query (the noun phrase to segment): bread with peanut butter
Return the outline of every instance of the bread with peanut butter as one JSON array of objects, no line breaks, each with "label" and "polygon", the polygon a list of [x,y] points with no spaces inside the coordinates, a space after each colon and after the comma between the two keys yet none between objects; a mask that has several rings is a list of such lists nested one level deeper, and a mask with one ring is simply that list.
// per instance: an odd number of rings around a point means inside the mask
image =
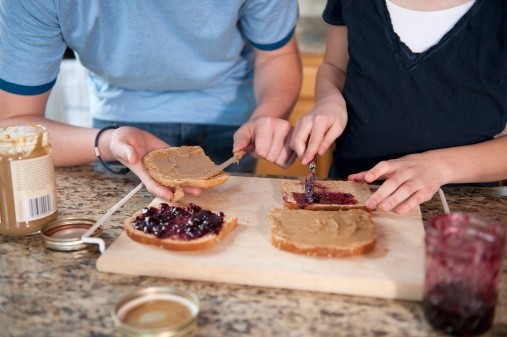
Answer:
[{"label": "bread with peanut butter", "polygon": [[127,235],[133,240],[139,243],[158,247],[163,249],[177,251],[198,251],[210,248],[221,240],[226,236],[236,227],[238,217],[230,215],[226,215],[222,212],[214,212],[193,204],[182,206],[170,205],[166,203],[162,203],[157,205],[153,204],[146,207],[134,214],[124,222],[124,229]]},{"label": "bread with peanut butter", "polygon": [[283,180],[281,183],[281,190],[285,207],[293,209],[320,210],[330,210],[367,209],[365,205],[366,201],[372,194],[367,183],[360,182],[337,180],[316,180],[314,186],[314,192],[317,196],[319,200],[310,204],[305,197],[305,184],[304,180],[293,180]]},{"label": "bread with peanut butter", "polygon": [[358,255],[367,253],[375,247],[376,237],[376,231],[370,213],[357,209],[342,211],[313,211],[309,210],[280,208],[270,210],[269,217],[271,224],[271,242],[276,248],[290,252],[312,256],[333,257],[341,257]]},{"label": "bread with peanut butter", "polygon": [[175,195],[171,201],[175,202],[182,198],[184,194],[181,188],[186,186],[204,189],[213,187],[222,184],[228,180],[228,175],[223,171],[209,178],[204,178],[204,175],[216,166],[214,162],[208,157],[200,146],[183,146],[179,147],[172,147],[154,150],[145,155],[143,161],[146,168],[151,177],[157,182],[162,185],[176,188]]}]

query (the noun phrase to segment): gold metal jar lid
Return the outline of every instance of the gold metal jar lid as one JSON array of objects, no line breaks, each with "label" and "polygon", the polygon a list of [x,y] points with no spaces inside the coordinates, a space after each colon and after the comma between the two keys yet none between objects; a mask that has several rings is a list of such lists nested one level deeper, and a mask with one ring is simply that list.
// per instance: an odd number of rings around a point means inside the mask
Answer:
[{"label": "gold metal jar lid", "polygon": [[113,309],[111,313],[114,322],[118,330],[123,336],[134,337],[142,336],[159,337],[178,337],[187,336],[194,332],[197,325],[197,319],[200,308],[200,303],[198,297],[192,292],[184,289],[168,287],[149,287],[137,291],[122,298]]},{"label": "gold metal jar lid", "polygon": [[[95,224],[95,220],[73,217],[68,218],[63,218],[52,221],[45,225],[41,230],[41,235],[43,238],[45,247],[50,249],[62,251],[71,251],[83,249],[87,247],[87,243],[83,242],[81,238],[82,235]],[[98,227],[91,236],[94,237],[101,237],[103,233],[102,227]]]}]

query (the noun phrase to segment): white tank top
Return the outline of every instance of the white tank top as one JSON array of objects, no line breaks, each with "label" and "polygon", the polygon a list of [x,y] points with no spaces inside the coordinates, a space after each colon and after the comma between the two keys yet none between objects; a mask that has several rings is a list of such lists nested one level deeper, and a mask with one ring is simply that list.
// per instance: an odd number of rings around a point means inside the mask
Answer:
[{"label": "white tank top", "polygon": [[390,0],[386,0],[386,4],[391,18],[391,22],[394,30],[398,35],[403,43],[409,47],[412,52],[417,53],[423,52],[438,42],[459,20],[473,5],[476,0],[472,0],[458,6],[442,10],[430,11],[418,11],[404,8],[392,3]]}]

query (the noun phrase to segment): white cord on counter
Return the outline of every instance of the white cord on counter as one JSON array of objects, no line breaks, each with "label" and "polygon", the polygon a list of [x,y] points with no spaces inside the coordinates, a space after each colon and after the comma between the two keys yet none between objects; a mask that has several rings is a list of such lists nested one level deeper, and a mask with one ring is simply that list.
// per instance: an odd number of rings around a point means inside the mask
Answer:
[{"label": "white cord on counter", "polygon": [[440,198],[444,211],[445,214],[449,214],[450,212],[446,199],[446,198],[442,189],[440,187],[438,191]]},{"label": "white cord on counter", "polygon": [[142,188],[143,184],[141,183],[137,186],[116,204],[107,211],[98,221],[81,236],[81,240],[86,243],[93,243],[99,245],[99,249],[101,254],[105,252],[105,243],[102,238],[90,237],[98,227],[102,225],[111,215]]}]

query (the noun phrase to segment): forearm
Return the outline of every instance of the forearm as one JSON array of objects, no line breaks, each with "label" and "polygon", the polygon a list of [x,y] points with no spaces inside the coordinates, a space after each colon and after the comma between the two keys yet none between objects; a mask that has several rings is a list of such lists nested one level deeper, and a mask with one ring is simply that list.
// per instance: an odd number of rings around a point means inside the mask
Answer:
[{"label": "forearm", "polygon": [[256,109],[250,119],[261,117],[270,117],[287,119],[298,97],[301,86],[302,76],[301,62],[294,38],[282,50],[269,52],[258,52],[256,57],[254,83],[254,88],[257,105]]},{"label": "forearm", "polygon": [[346,104],[342,92],[346,76],[344,72],[331,64],[324,62],[319,68],[317,73],[315,94],[316,106],[322,104],[331,103],[345,108]]},{"label": "forearm", "polygon": [[442,168],[444,184],[453,183],[487,182],[504,180],[507,179],[507,136],[503,136],[492,140],[472,145],[462,146],[451,148],[435,150],[426,152],[430,156],[434,157],[443,164]]},{"label": "forearm", "polygon": [[326,38],[326,48],[323,62],[317,71],[315,94],[316,106],[329,103],[335,106],[341,107],[344,112],[346,109],[346,104],[343,95],[343,90],[346,78],[346,71],[349,59],[348,50],[348,35],[346,26],[329,26]]},{"label": "forearm", "polygon": [[[92,162],[96,160],[94,149],[94,141],[97,130],[72,126],[48,119],[44,117],[46,104],[50,91],[37,95],[29,96],[13,94],[0,89],[0,126],[9,126],[23,124],[37,124],[42,125],[47,128],[49,136],[49,140],[53,150],[53,157],[56,166],[66,166],[83,164]],[[101,153],[105,160],[114,158],[109,149],[108,135],[104,135],[100,147]]]}]

